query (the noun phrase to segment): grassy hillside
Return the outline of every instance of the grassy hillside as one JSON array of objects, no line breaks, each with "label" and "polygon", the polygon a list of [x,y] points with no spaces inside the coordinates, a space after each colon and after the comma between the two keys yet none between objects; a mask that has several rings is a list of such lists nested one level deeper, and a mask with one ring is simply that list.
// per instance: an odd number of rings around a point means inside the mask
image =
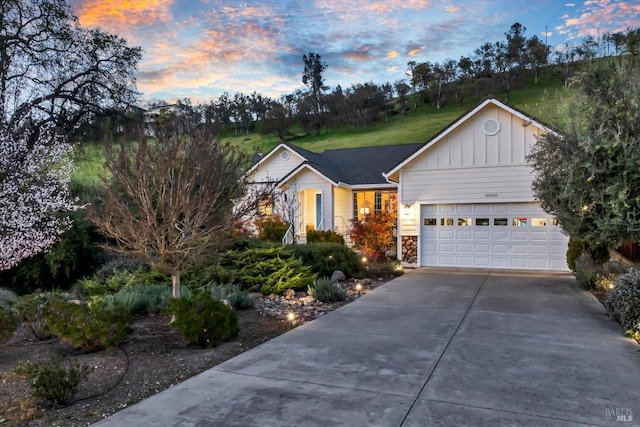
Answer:
[{"label": "grassy hillside", "polygon": [[[477,104],[480,99],[471,99],[461,104],[449,104],[439,110],[429,105],[420,105],[404,114],[390,115],[388,122],[380,121],[356,132],[342,129],[324,129],[321,136],[310,135],[297,138],[291,142],[312,151],[319,152],[333,148],[345,148],[418,142],[426,141],[446,126]],[[534,85],[533,76],[528,76],[523,88],[514,90],[509,94],[508,103],[526,112],[545,123],[560,125],[558,106],[562,99],[570,95],[563,85],[562,71],[556,67],[549,67],[539,79],[538,85]],[[224,137],[245,151],[252,151],[256,148],[263,153],[276,146],[279,141],[275,136],[262,136],[255,132],[248,135],[235,136],[231,134]],[[505,102],[505,94],[497,94],[496,98]],[[302,129],[294,129],[294,134],[303,135]]]},{"label": "grassy hillside", "polygon": [[[448,104],[439,110],[429,105],[421,105],[403,114],[390,115],[387,123],[382,120],[356,132],[342,129],[324,129],[321,136],[308,135],[297,138],[291,142],[312,151],[321,152],[327,149],[425,142],[438,132],[478,103],[480,99],[470,99],[463,104]],[[528,76],[523,88],[514,90],[509,94],[508,103],[524,111],[541,121],[557,126],[561,124],[558,107],[559,103],[570,94],[564,87],[562,72],[557,66],[545,69],[536,86],[533,81],[533,76]],[[102,149],[98,146],[86,145],[76,150],[76,163],[78,167],[74,175],[74,180],[84,183],[97,183],[97,175],[102,169]],[[278,144],[278,138],[272,135],[263,136],[258,133],[252,133],[235,136],[231,133],[224,138],[247,152],[252,153],[256,150],[263,153],[267,152]],[[294,127],[293,131],[294,135],[304,135],[303,129]],[[497,99],[505,101],[505,94],[496,94]]]}]

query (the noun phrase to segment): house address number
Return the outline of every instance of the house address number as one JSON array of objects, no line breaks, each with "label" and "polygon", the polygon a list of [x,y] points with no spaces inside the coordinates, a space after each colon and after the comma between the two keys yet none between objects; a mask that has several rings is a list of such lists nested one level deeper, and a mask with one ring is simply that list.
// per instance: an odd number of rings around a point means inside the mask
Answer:
[{"label": "house address number", "polygon": [[498,193],[485,193],[485,198],[495,198],[499,197]]}]

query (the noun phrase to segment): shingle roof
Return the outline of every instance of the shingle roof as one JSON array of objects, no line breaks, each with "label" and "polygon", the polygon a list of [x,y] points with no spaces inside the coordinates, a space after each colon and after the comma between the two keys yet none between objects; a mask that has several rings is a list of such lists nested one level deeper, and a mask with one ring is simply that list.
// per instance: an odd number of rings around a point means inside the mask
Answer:
[{"label": "shingle roof", "polygon": [[316,169],[328,178],[336,182],[340,182],[351,185],[388,184],[382,174],[391,169],[423,146],[425,143],[418,143],[365,147],[326,150],[322,153],[315,153],[288,143],[286,145],[306,159],[308,164]]}]

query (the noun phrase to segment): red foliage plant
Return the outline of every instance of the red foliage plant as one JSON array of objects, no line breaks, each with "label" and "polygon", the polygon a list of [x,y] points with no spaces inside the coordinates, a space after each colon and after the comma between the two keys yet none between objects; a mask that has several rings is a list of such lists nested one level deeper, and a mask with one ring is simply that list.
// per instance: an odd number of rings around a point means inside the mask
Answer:
[{"label": "red foliage plant", "polygon": [[361,221],[355,218],[351,220],[350,238],[353,243],[354,248],[360,251],[372,262],[377,263],[385,260],[389,251],[394,252],[395,244],[395,239],[393,231],[396,224],[396,216],[389,213],[381,211],[377,212],[372,215],[368,215]]}]

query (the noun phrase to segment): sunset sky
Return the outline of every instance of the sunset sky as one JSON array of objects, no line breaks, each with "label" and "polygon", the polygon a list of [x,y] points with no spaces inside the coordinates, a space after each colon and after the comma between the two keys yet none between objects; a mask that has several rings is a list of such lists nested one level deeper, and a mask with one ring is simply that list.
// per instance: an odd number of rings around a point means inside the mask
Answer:
[{"label": "sunset sky", "polygon": [[138,89],[145,99],[163,99],[169,101],[184,98],[205,102],[225,92],[259,93],[274,97],[302,88],[302,54],[310,52],[318,52],[327,63],[326,82],[331,87],[371,81],[378,83],[394,82],[404,77],[407,61],[441,61],[446,58],[459,59],[461,55],[469,56],[481,43],[505,40],[504,34],[515,21],[526,27],[528,37],[537,35],[544,41],[546,27],[549,45],[559,45],[568,40],[578,42],[585,36],[621,31],[640,26],[640,1],[592,0],[569,1],[555,0],[480,0],[464,1],[442,0],[266,0],[262,1],[198,0],[71,0],[83,26],[97,26],[126,38],[130,44],[142,46],[144,52],[138,74]]}]

